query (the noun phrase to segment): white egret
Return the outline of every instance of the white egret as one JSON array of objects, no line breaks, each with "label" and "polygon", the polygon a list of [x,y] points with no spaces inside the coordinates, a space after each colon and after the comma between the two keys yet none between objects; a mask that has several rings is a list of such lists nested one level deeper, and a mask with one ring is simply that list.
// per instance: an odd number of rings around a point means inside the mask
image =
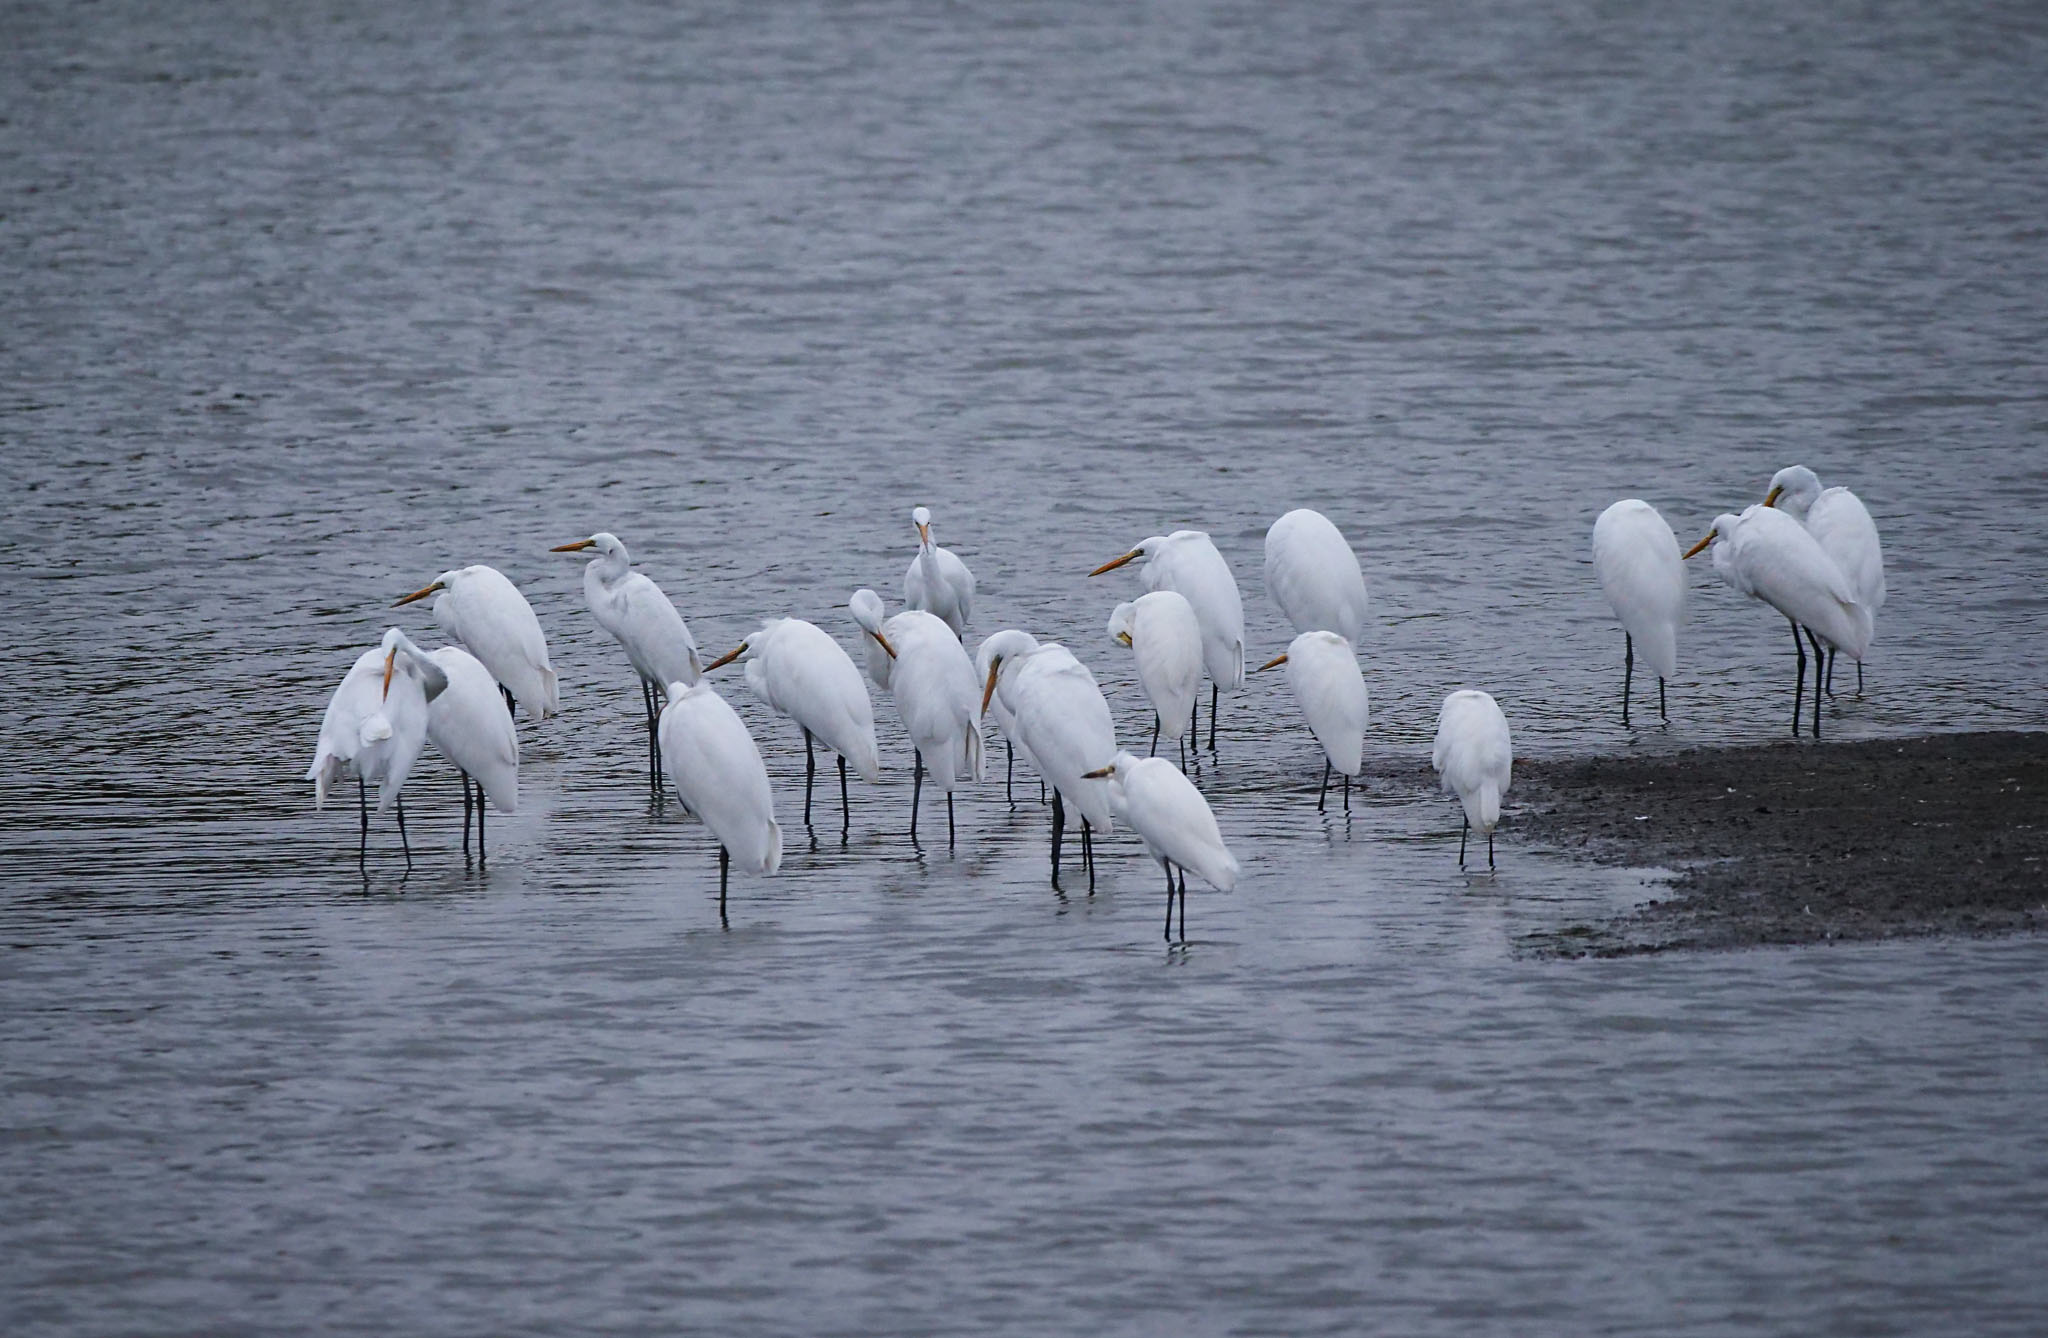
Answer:
[{"label": "white egret", "polygon": [[1870,612],[1856,600],[1847,578],[1804,527],[1784,512],[1758,504],[1739,514],[1722,514],[1698,543],[1683,555],[1688,559],[1712,544],[1714,567],[1730,586],[1777,609],[1792,625],[1799,670],[1793,719],[1794,736],[1799,733],[1806,660],[1801,628],[1815,647],[1816,669],[1813,733],[1819,738],[1824,644],[1848,651],[1859,663],[1867,649],[1871,628]]},{"label": "white egret", "polygon": [[1642,642],[1646,661],[1658,676],[1660,718],[1666,719],[1666,680],[1676,673],[1677,631],[1684,607],[1685,581],[1678,540],[1657,509],[1638,499],[1623,499],[1607,507],[1596,520],[1592,540],[1593,563],[1602,590],[1625,630],[1625,663],[1622,723],[1628,726],[1635,643]]},{"label": "white egret", "polygon": [[919,506],[912,511],[912,520],[919,537],[919,549],[908,567],[904,580],[904,598],[907,608],[929,612],[943,620],[960,640],[964,640],[964,631],[970,617],[975,580],[970,570],[959,557],[949,550],[937,546],[932,536],[931,515],[927,507]]},{"label": "white egret", "polygon": [[1269,529],[1265,538],[1264,581],[1268,592],[1297,633],[1328,629],[1355,646],[1363,632],[1368,603],[1367,587],[1357,557],[1342,533],[1325,515],[1310,509],[1295,509],[1281,516]]},{"label": "white egret", "polygon": [[[1015,749],[1021,745],[1014,718],[999,697],[989,700],[989,713],[993,715],[1006,744],[1006,773],[1005,786],[1006,802],[1015,804],[1012,787]],[[987,680],[992,654],[988,640],[984,639],[977,651],[974,662],[976,681],[981,684]],[[1044,784],[1041,774],[1040,785],[1040,802],[1044,802]],[[1030,761],[1028,746],[1026,750],[1027,761],[1036,770],[1036,764]]]},{"label": "white egret", "polygon": [[1487,836],[1489,869],[1494,867],[1493,833],[1500,816],[1501,799],[1511,783],[1512,747],[1508,722],[1494,698],[1486,692],[1467,689],[1449,693],[1441,708],[1432,758],[1433,768],[1439,773],[1444,791],[1457,795],[1464,810],[1465,825],[1461,832],[1459,866],[1464,868],[1467,836],[1475,826]]},{"label": "white egret", "polygon": [[1183,764],[1186,758],[1185,734],[1189,731],[1202,671],[1202,646],[1199,620],[1186,598],[1175,591],[1160,590],[1116,606],[1107,624],[1111,639],[1133,650],[1140,686],[1155,712],[1151,751],[1155,752],[1162,731],[1169,740],[1180,741]]},{"label": "white egret", "polygon": [[485,811],[487,801],[502,813],[517,813],[519,746],[511,715],[505,710],[495,681],[479,660],[460,647],[444,646],[427,653],[400,634],[399,645],[410,655],[431,660],[446,676],[446,688],[428,699],[426,734],[429,741],[461,773],[464,799],[463,851],[468,860],[471,816],[474,811],[479,862],[485,857]]},{"label": "white egret", "polygon": [[849,602],[849,608],[862,635],[858,639],[863,649],[863,662],[869,677],[875,685],[885,691],[890,689],[894,655],[883,636],[886,611],[880,596],[872,589],[856,590]]},{"label": "white egret", "polygon": [[597,549],[598,556],[585,565],[584,597],[596,621],[620,643],[640,681],[648,746],[648,773],[650,785],[658,789],[661,771],[657,724],[666,684],[677,681],[694,685],[702,673],[698,647],[686,623],[669,598],[651,578],[632,570],[628,548],[610,532],[601,532],[586,539],[553,547],[553,553]]},{"label": "white egret", "polygon": [[1141,573],[1149,591],[1172,590],[1186,597],[1195,612],[1202,631],[1204,664],[1212,681],[1211,750],[1216,746],[1217,690],[1238,691],[1244,684],[1244,629],[1241,596],[1229,567],[1207,533],[1185,529],[1166,536],[1150,536],[1126,554],[1095,569],[1090,575],[1099,575],[1144,557]]},{"label": "white egret", "polygon": [[405,635],[396,627],[388,629],[378,647],[361,653],[334,692],[323,717],[314,759],[305,778],[315,784],[316,807],[322,809],[330,786],[352,774],[359,780],[360,861],[366,859],[368,822],[367,781],[379,783],[379,813],[397,806],[397,819],[408,868],[412,862],[404,822],[401,792],[427,741],[429,697],[438,697],[448,684],[444,671],[431,660],[407,651]]},{"label": "white egret", "polygon": [[805,825],[809,827],[815,771],[814,737],[837,755],[842,797],[842,836],[850,829],[850,804],[847,792],[848,762],[871,784],[880,780],[880,765],[870,698],[860,670],[832,636],[808,621],[792,618],[769,618],[733,650],[704,667],[707,673],[737,659],[744,661],[746,683],[774,710],[791,718],[802,728],[806,750]]},{"label": "white egret", "polygon": [[764,762],[756,744],[740,717],[706,680],[687,686],[679,680],[667,685],[668,702],[658,722],[664,767],[686,808],[704,822],[719,842],[719,902],[721,925],[725,924],[729,865],[736,858],[742,869],[767,874],[778,870],[782,852],[782,832],[774,816],[773,798]]},{"label": "white egret", "polygon": [[1368,722],[1369,703],[1367,689],[1351,643],[1332,630],[1313,630],[1300,633],[1283,653],[1260,667],[1258,673],[1285,664],[1289,685],[1327,759],[1318,798],[1318,812],[1324,811],[1328,778],[1333,768],[1343,776],[1344,811],[1349,812],[1350,780],[1362,771],[1362,741]]},{"label": "white egret", "polygon": [[890,693],[916,750],[913,778],[913,806],[910,834],[915,843],[922,785],[927,770],[947,795],[949,849],[955,840],[954,788],[960,779],[982,780],[984,762],[973,664],[960,641],[942,619],[921,610],[906,610],[872,626],[881,599],[870,590],[857,591],[851,604],[866,636],[879,646],[889,662],[884,672]]},{"label": "white egret", "polygon": [[1092,834],[1112,829],[1113,819],[1106,786],[1085,775],[1117,752],[1111,713],[1092,674],[1062,645],[1040,642],[1020,630],[1008,629],[991,636],[983,646],[989,666],[980,698],[983,713],[1000,694],[1031,760],[1053,790],[1052,821],[1052,885],[1057,889],[1066,804],[1072,804],[1083,816],[1083,854],[1093,890]]},{"label": "white egret", "polygon": [[543,719],[560,712],[557,678],[550,664],[546,640],[530,605],[510,580],[491,566],[475,565],[444,572],[429,585],[398,600],[394,607],[409,604],[440,592],[432,613],[444,630],[483,663],[506,693],[508,710],[516,703],[524,703],[530,715]]},{"label": "white egret", "polygon": [[1180,909],[1180,940],[1185,943],[1185,871],[1190,869],[1221,892],[1233,891],[1240,867],[1223,842],[1214,814],[1198,789],[1167,759],[1138,757],[1120,750],[1111,764],[1084,774],[1084,779],[1105,779],[1113,812],[1126,820],[1166,871],[1168,894],[1165,937],[1171,941],[1177,868]]},{"label": "white egret", "polygon": [[[1870,512],[1853,492],[1840,486],[1823,489],[1812,469],[1795,465],[1776,472],[1764,505],[1785,511],[1801,522],[1846,577],[1857,602],[1866,609],[1873,623],[1887,595],[1881,543]],[[1832,672],[1835,655],[1830,653],[1824,682],[1832,695]],[[1857,660],[1858,696],[1863,691],[1863,663]]]}]

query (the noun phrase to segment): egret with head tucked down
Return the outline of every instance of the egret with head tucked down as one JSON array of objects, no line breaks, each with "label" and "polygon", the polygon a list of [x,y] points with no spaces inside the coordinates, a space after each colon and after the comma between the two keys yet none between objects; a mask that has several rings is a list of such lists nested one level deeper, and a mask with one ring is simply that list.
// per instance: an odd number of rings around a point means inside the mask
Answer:
[{"label": "egret with head tucked down", "polygon": [[707,673],[737,659],[744,662],[746,683],[774,710],[796,721],[803,733],[806,751],[804,823],[809,826],[815,773],[814,738],[836,754],[842,794],[842,838],[850,828],[850,804],[847,792],[848,762],[871,784],[880,780],[880,766],[871,703],[859,668],[831,636],[805,619],[769,618],[733,650],[705,667]]},{"label": "egret with head tucked down", "polygon": [[1355,646],[1362,634],[1368,605],[1366,584],[1356,555],[1340,530],[1322,513],[1306,508],[1289,511],[1274,522],[1265,535],[1264,580],[1268,592],[1297,634],[1317,630],[1330,630]]},{"label": "egret with head tucked down", "polygon": [[1111,764],[1086,773],[1085,778],[1106,781],[1112,811],[1127,821],[1165,871],[1168,893],[1165,937],[1173,938],[1173,907],[1177,889],[1180,903],[1180,940],[1185,943],[1185,871],[1191,870],[1221,892],[1233,891],[1240,867],[1223,841],[1214,814],[1198,789],[1166,758],[1139,758],[1128,752],[1119,752]]},{"label": "egret with head tucked down", "polygon": [[1137,600],[1119,604],[1112,613],[1107,628],[1112,640],[1133,650],[1140,687],[1156,713],[1151,749],[1154,753],[1162,731],[1168,739],[1180,742],[1184,765],[1186,756],[1185,736],[1190,727],[1203,666],[1200,624],[1190,603],[1176,591],[1161,590],[1148,593]]},{"label": "egret with head tucked down", "polygon": [[427,741],[429,701],[444,692],[448,679],[441,668],[410,644],[398,627],[388,629],[378,647],[361,653],[332,695],[324,715],[313,761],[305,778],[315,784],[316,807],[323,808],[330,786],[352,774],[359,782],[360,862],[366,859],[368,822],[367,782],[379,784],[379,813],[395,808],[408,869],[411,861],[400,794]]},{"label": "egret with head tucked down", "polygon": [[1593,564],[1602,590],[1625,630],[1625,664],[1622,724],[1629,724],[1631,686],[1636,644],[1641,642],[1645,659],[1658,677],[1660,718],[1666,719],[1666,680],[1675,674],[1677,659],[1677,630],[1684,609],[1685,579],[1676,536],[1655,508],[1638,499],[1624,499],[1609,506],[1597,518],[1592,537]]},{"label": "egret with head tucked down", "polygon": [[1318,795],[1318,812],[1324,811],[1328,779],[1333,769],[1343,776],[1343,807],[1348,813],[1351,780],[1362,771],[1362,741],[1368,722],[1369,704],[1366,686],[1352,644],[1333,631],[1314,630],[1301,633],[1291,642],[1288,650],[1260,667],[1259,673],[1285,664],[1289,685],[1327,759]]},{"label": "egret with head tucked down", "polygon": [[1058,888],[1066,805],[1072,804],[1083,816],[1083,859],[1094,889],[1093,833],[1110,830],[1113,820],[1105,785],[1086,776],[1116,751],[1112,716],[1093,676],[1063,645],[1040,642],[1021,630],[1007,629],[990,636],[982,647],[988,666],[981,694],[981,708],[985,713],[998,696],[1011,715],[1029,757],[1053,790],[1051,861],[1053,887]]},{"label": "egret with head tucked down", "polygon": [[[1843,573],[1856,600],[1869,614],[1872,625],[1887,596],[1882,550],[1874,520],[1860,499],[1847,488],[1839,486],[1823,489],[1814,471],[1796,464],[1774,474],[1764,505],[1785,511],[1802,524]],[[1832,671],[1837,652],[1830,650],[1824,680],[1828,691],[1832,694]],[[1863,691],[1863,660],[1857,660],[1858,695]]]},{"label": "egret with head tucked down", "polygon": [[934,614],[910,609],[880,621],[881,599],[872,590],[860,590],[850,603],[865,638],[878,648],[869,657],[869,674],[880,670],[916,751],[910,836],[915,843],[922,787],[927,771],[947,796],[949,848],[955,840],[954,788],[961,780],[982,780],[984,763],[974,666],[953,630]]},{"label": "egret with head tucked down", "polygon": [[1489,870],[1495,867],[1493,834],[1499,820],[1502,798],[1511,781],[1512,746],[1509,728],[1503,712],[1491,694],[1469,689],[1449,693],[1441,707],[1432,760],[1444,790],[1459,797],[1465,820],[1461,833],[1459,865],[1464,868],[1467,837],[1475,826],[1487,836]]},{"label": "egret with head tucked down", "polygon": [[743,870],[768,874],[778,870],[782,852],[782,831],[775,819],[772,793],[760,751],[741,718],[706,680],[690,686],[677,681],[667,686],[668,702],[659,720],[663,761],[670,780],[689,812],[704,822],[719,843],[719,904],[721,924],[725,925],[729,868],[735,859]]}]

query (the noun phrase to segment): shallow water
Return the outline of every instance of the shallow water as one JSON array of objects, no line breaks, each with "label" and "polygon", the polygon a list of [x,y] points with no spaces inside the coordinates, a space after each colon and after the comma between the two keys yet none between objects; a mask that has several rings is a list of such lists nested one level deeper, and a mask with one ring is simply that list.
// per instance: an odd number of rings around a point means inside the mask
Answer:
[{"label": "shallow water", "polygon": [[[1520,937],[1655,894],[1655,875],[1579,869],[1504,832],[1496,880],[1456,873],[1456,816],[1423,772],[1436,702],[1458,685],[1492,689],[1528,755],[1772,740],[1791,714],[1782,621],[1697,571],[1668,732],[1620,729],[1620,644],[1585,561],[1592,518],[1615,496],[1650,498],[1688,541],[1794,459],[1858,488],[1886,537],[1890,587],[1864,695],[1829,707],[1836,738],[2038,724],[2048,629],[2040,590],[2048,28],[2034,8],[1233,7],[564,5],[15,9],[0,47],[0,574],[1,826],[1,1308],[11,1332],[249,1330],[1222,1331],[2020,1332],[2040,1314],[2047,1016],[2040,943],[1931,943],[1603,964],[1525,960]],[[717,928],[714,851],[701,827],[646,798],[631,672],[581,608],[580,564],[546,547],[611,528],[718,653],[770,613],[810,616],[845,638],[854,586],[898,596],[917,501],[980,579],[975,632],[1016,624],[1066,640],[1101,676],[1129,743],[1144,709],[1103,621],[1136,580],[1083,574],[1151,533],[1206,527],[1239,573],[1257,660],[1285,646],[1258,579],[1263,528],[1290,505],[1322,508],[1354,539],[1371,582],[1369,781],[1348,820],[1312,809],[1318,758],[1279,681],[1225,701],[1220,752],[1199,775],[1248,874],[1234,896],[1192,889],[1187,950],[1161,947],[1159,881],[1127,834],[1105,840],[1097,895],[1049,891],[1035,784],[962,793],[958,848],[906,846],[907,746],[882,699],[886,783],[855,787],[852,840],[800,831],[796,732],[730,687],[767,751],[791,845],[779,877],[735,880],[730,933]],[[453,775],[430,758],[411,789],[412,877],[383,822],[363,879],[350,806],[314,813],[303,775],[327,693],[387,622],[433,630],[395,597],[467,561],[497,564],[526,590],[551,638],[565,714],[523,734],[522,813],[493,822],[489,873],[462,866]]]}]

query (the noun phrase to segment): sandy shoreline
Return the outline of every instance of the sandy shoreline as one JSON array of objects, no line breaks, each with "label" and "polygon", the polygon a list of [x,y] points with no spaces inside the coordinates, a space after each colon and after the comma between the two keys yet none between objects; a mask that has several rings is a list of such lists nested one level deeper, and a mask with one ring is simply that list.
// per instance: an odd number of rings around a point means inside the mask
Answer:
[{"label": "sandy shoreline", "polygon": [[1876,741],[1695,750],[1666,756],[1517,762],[1514,781],[1518,835],[1605,864],[1669,867],[1680,871],[1667,894],[1607,923],[1574,924],[1524,942],[1528,950],[1553,955],[1609,955],[1941,934],[1994,934],[2048,928],[2048,733],[1972,733]]}]

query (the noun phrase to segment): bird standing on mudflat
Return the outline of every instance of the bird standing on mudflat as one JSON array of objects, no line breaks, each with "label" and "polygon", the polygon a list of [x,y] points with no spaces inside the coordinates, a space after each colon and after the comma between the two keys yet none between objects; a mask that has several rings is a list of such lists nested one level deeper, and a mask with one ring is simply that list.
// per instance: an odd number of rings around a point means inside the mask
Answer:
[{"label": "bird standing on mudflat", "polygon": [[1645,660],[1658,676],[1660,718],[1666,719],[1666,680],[1676,673],[1677,631],[1684,607],[1685,580],[1677,537],[1656,509],[1640,499],[1623,499],[1607,507],[1596,520],[1592,540],[1593,563],[1602,590],[1625,630],[1625,664],[1622,724],[1629,724],[1631,686],[1636,644],[1641,642]]}]

